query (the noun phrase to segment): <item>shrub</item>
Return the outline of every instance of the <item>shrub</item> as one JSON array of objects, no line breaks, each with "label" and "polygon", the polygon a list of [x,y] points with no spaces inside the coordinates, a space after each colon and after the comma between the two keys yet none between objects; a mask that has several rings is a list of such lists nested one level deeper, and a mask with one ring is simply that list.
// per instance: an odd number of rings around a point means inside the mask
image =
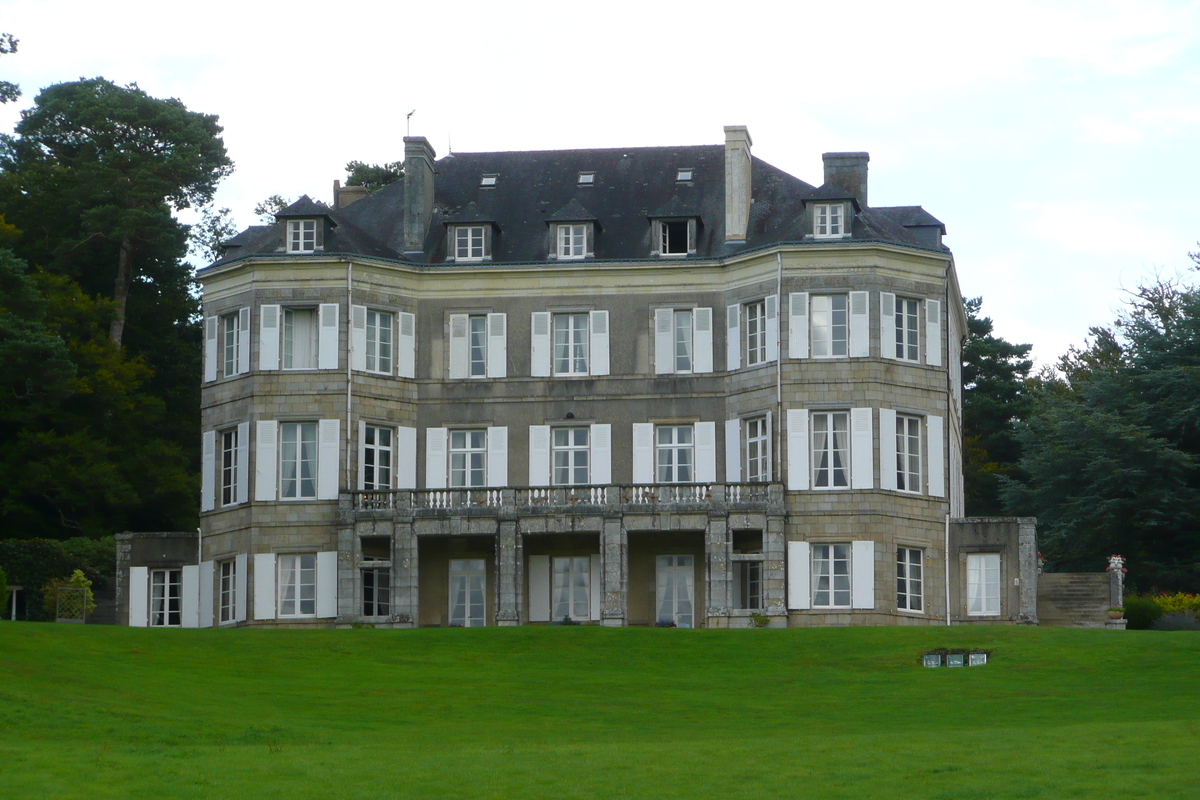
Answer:
[{"label": "shrub", "polygon": [[1153,630],[1164,631],[1177,631],[1181,630],[1194,631],[1200,631],[1200,618],[1195,613],[1188,611],[1182,612],[1172,612],[1163,614],[1153,625]]},{"label": "shrub", "polygon": [[1200,614],[1200,594],[1193,594],[1181,592],[1170,594],[1160,592],[1152,597],[1152,598],[1165,613],[1182,613],[1189,612],[1195,614]]},{"label": "shrub", "polygon": [[61,588],[81,588],[85,590],[86,615],[95,611],[96,606],[91,588],[93,582],[87,578],[81,570],[76,569],[69,579],[51,579],[43,589],[43,611],[52,619],[56,616],[57,594],[56,589]]},{"label": "shrub", "polygon": [[749,616],[751,623],[754,628],[764,628],[769,626],[770,620],[768,616],[758,612],[752,612]]},{"label": "shrub", "polygon": [[7,577],[3,567],[0,567],[0,618],[2,618],[4,613],[8,607],[8,600]]},{"label": "shrub", "polygon": [[1128,629],[1139,630],[1150,630],[1155,622],[1164,614],[1162,607],[1153,599],[1146,597],[1130,596],[1125,598],[1125,617]]}]

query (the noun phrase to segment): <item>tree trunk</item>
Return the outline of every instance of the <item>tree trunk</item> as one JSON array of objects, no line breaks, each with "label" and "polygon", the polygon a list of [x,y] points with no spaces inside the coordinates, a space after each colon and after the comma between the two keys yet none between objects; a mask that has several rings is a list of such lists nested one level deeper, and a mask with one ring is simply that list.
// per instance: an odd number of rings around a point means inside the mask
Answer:
[{"label": "tree trunk", "polygon": [[117,347],[121,347],[126,318],[126,305],[133,278],[133,267],[132,262],[133,246],[127,234],[121,241],[119,252],[118,270],[115,282],[113,298],[116,305],[115,314],[110,326],[110,338]]}]

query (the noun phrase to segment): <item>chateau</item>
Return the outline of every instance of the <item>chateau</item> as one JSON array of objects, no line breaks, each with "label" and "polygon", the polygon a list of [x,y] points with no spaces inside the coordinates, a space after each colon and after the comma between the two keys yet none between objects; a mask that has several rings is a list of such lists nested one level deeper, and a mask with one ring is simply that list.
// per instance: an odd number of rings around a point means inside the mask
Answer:
[{"label": "chateau", "polygon": [[967,322],[943,223],[919,206],[870,206],[867,153],[826,153],[819,186],[798,179],[754,157],[748,129],[731,125],[718,145],[436,155],[425,137],[405,137],[404,177],[375,191],[335,185],[331,206],[302,198],[278,214],[274,225],[252,227],[225,243],[223,258],[201,271],[205,335],[202,413],[203,475],[200,542],[127,541],[129,625],[270,625],[484,626],[562,623],[709,627],[1036,622],[1036,547],[1031,520],[957,520],[963,515],[961,350]]}]

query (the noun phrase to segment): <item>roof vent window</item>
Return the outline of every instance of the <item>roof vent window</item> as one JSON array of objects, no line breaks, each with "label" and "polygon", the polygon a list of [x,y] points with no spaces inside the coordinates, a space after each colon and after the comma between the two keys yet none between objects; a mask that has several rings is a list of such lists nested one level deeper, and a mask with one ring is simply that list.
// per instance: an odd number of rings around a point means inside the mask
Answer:
[{"label": "roof vent window", "polygon": [[591,171],[580,171],[578,174],[578,185],[594,185],[595,173]]},{"label": "roof vent window", "polygon": [[679,168],[677,171],[677,182],[692,182],[694,170],[690,168]]},{"label": "roof vent window", "polygon": [[483,188],[493,188],[496,186],[498,175],[496,174],[484,174],[481,179],[480,186]]}]

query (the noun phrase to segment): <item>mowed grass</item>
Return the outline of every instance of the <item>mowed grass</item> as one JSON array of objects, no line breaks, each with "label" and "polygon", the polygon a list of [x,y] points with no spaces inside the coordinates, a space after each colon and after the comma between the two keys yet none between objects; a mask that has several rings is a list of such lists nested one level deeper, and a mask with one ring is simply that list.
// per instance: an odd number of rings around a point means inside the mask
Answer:
[{"label": "mowed grass", "polygon": [[[388,631],[155,630],[0,622],[0,798],[516,798],[1200,798],[1200,634],[983,627],[709,631],[579,627]],[[994,651],[985,667],[925,669],[918,662],[923,651],[935,647],[976,647]]]}]

